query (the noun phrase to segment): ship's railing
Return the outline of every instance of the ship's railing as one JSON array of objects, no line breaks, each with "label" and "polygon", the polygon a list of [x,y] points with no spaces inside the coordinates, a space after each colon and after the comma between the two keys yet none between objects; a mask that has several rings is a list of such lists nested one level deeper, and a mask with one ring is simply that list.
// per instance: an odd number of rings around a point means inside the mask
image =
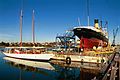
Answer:
[{"label": "ship's railing", "polygon": [[16,54],[37,54],[44,53],[46,50],[46,48],[8,48],[5,52],[5,53]]}]

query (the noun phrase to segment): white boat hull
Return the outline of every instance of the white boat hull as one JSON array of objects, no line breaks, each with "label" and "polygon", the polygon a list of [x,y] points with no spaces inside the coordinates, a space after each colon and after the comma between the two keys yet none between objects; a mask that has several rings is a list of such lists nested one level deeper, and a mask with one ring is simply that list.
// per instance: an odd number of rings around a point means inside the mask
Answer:
[{"label": "white boat hull", "polygon": [[8,53],[2,52],[7,56],[17,58],[25,59],[36,60],[51,60],[49,59],[53,58],[54,54],[40,53],[42,54],[20,54]]}]

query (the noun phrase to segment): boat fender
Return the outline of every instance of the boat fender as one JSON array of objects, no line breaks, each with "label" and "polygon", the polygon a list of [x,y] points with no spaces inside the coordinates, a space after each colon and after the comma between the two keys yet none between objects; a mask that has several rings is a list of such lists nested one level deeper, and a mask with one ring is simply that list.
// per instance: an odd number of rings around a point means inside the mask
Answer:
[{"label": "boat fender", "polygon": [[85,62],[84,61],[84,59],[81,59],[81,63]]},{"label": "boat fender", "polygon": [[66,64],[71,64],[71,59],[72,58],[68,57],[66,59]]},{"label": "boat fender", "polygon": [[101,63],[104,63],[104,59],[101,59]]},{"label": "boat fender", "polygon": [[97,59],[97,63],[99,63],[99,59]]}]

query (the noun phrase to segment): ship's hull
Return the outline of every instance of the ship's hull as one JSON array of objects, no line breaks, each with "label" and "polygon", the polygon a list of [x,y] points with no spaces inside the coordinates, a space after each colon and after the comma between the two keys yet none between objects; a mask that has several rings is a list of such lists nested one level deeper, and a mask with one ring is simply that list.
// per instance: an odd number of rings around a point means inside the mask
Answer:
[{"label": "ship's hull", "polygon": [[103,33],[98,31],[98,32],[94,30],[87,28],[74,28],[74,30],[73,30],[75,35],[78,36],[79,40],[80,38],[80,48],[89,48],[87,49],[92,48],[95,46],[96,47],[100,46],[104,47],[108,45],[108,39]]},{"label": "ship's hull", "polygon": [[66,61],[68,56],[70,58],[72,62],[78,62],[91,63],[102,63],[101,60],[104,59],[104,63],[108,62],[107,61],[107,58],[106,57],[102,57],[98,56],[100,57],[96,56],[91,56],[85,55],[87,56],[83,55],[77,54],[72,55],[74,54],[57,54],[52,58],[56,60],[61,60]]},{"label": "ship's hull", "polygon": [[48,61],[55,55],[53,54],[42,53],[40,54],[21,54],[11,53],[7,53],[3,52],[4,54],[5,55],[9,57],[17,58],[24,59],[35,60],[39,60]]}]

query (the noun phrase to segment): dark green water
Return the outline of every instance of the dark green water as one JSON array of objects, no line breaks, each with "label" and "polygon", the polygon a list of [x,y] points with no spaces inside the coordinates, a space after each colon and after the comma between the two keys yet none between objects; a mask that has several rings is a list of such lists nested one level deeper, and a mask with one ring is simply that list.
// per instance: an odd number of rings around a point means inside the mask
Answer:
[{"label": "dark green water", "polygon": [[71,67],[67,66],[68,67],[62,66],[62,67],[59,65],[46,62],[42,62],[34,61],[24,60],[12,58],[6,57],[0,52],[0,80],[90,80],[96,75],[92,73],[90,73],[87,71],[86,71],[81,70],[81,68],[73,67],[75,68]]}]

